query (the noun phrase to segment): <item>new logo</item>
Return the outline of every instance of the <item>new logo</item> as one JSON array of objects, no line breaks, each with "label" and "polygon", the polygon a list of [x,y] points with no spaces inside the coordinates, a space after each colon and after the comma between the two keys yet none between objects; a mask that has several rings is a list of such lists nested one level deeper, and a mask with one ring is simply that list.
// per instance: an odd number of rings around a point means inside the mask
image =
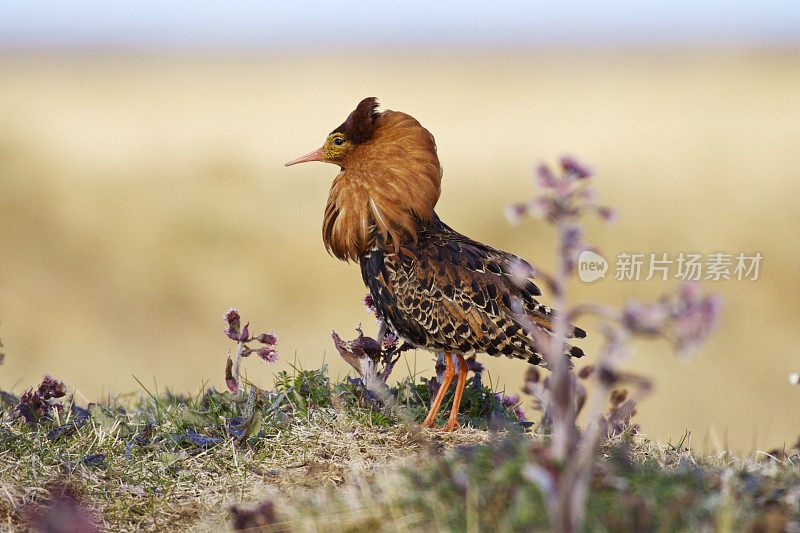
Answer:
[{"label": "new logo", "polygon": [[584,282],[592,282],[604,277],[608,269],[608,263],[601,255],[589,250],[585,250],[579,255],[578,262],[578,275],[580,280]]}]

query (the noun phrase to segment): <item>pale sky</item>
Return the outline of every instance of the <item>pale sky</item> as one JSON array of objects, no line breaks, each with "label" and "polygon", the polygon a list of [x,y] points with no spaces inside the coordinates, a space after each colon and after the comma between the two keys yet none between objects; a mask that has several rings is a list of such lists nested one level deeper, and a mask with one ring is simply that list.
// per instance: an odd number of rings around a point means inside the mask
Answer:
[{"label": "pale sky", "polygon": [[800,0],[680,0],[652,2],[645,0],[514,1],[506,0],[469,1],[403,0],[360,2],[337,0],[299,2],[258,0],[224,1],[179,0],[140,0],[129,2],[107,0],[5,0],[0,3],[0,47],[106,47],[220,49],[283,49],[318,47],[421,47],[574,45],[593,44],[648,46],[679,45],[800,45]]}]

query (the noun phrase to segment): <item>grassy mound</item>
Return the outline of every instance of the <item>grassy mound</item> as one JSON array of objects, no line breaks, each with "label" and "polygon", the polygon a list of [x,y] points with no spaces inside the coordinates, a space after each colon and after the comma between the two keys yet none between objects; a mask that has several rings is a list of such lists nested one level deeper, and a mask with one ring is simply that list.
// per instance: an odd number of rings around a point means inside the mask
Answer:
[{"label": "grassy mound", "polygon": [[[69,524],[114,531],[199,529],[213,530],[260,525],[269,530],[326,529],[337,531],[425,529],[486,530],[547,530],[548,520],[542,493],[545,469],[556,476],[560,467],[547,458],[546,434],[518,422],[513,409],[474,379],[468,386],[461,412],[462,431],[451,433],[429,432],[403,420],[424,418],[428,384],[405,381],[390,390],[398,406],[384,407],[355,382],[331,383],[324,369],[277,374],[273,391],[250,386],[240,394],[207,390],[193,397],[150,391],[138,397],[79,407],[69,398],[32,389],[20,398],[3,392],[0,432],[0,523],[13,530]],[[789,457],[767,457],[762,461],[718,457],[700,458],[681,446],[656,445],[626,432],[605,445],[593,471],[586,522],[592,530],[783,530],[800,525],[800,471]]]}]

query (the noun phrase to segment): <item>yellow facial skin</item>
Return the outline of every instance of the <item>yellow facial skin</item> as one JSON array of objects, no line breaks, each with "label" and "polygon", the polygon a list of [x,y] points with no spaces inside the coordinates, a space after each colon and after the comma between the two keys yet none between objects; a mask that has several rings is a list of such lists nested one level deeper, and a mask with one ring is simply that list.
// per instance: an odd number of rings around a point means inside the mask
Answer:
[{"label": "yellow facial skin", "polygon": [[326,162],[337,164],[342,163],[346,154],[351,147],[351,143],[349,143],[342,133],[335,132],[329,135],[323,146],[323,152]]}]

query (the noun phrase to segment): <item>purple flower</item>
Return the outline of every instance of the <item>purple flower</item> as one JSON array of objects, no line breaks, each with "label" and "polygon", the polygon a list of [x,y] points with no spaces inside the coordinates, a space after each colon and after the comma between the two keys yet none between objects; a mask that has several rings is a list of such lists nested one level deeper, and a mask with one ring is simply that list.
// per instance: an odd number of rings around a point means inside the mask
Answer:
[{"label": "purple flower", "polygon": [[504,407],[509,408],[517,405],[520,401],[519,395],[515,394],[508,395],[502,394],[498,394]]},{"label": "purple flower", "polygon": [[51,398],[56,398],[63,397],[66,393],[66,385],[62,382],[46,374],[37,391],[38,395],[47,400]]},{"label": "purple flower", "polygon": [[518,421],[527,421],[526,417],[520,405],[520,398],[518,394],[514,394],[508,395],[500,393],[496,393],[495,396],[500,400],[501,404],[506,411],[513,412]]},{"label": "purple flower", "polygon": [[275,349],[271,348],[264,347],[259,349],[255,351],[263,361],[269,363],[275,363],[278,359],[278,355]]},{"label": "purple flower", "polygon": [[30,388],[24,393],[16,407],[17,413],[25,418],[28,423],[35,423],[42,417],[48,416],[53,408],[62,410],[62,405],[54,403],[50,399],[63,397],[66,393],[66,385],[62,382],[48,375],[47,374],[37,389]]},{"label": "purple flower", "polygon": [[551,221],[555,220],[556,215],[560,212],[560,207],[555,199],[547,196],[541,196],[532,199],[527,205],[527,212],[530,216]]},{"label": "purple flower", "polygon": [[228,327],[224,332],[228,337],[235,341],[239,341],[240,323],[240,316],[238,310],[232,307],[227,313],[225,313],[224,317],[228,325]]},{"label": "purple flower", "polygon": [[635,300],[629,301],[623,311],[622,324],[630,333],[652,335],[664,334],[672,341],[681,355],[689,354],[706,339],[717,324],[721,310],[721,301],[717,295],[702,296],[694,284],[683,284],[675,295],[651,304],[647,304]]},{"label": "purple flower", "polygon": [[710,334],[718,323],[721,312],[722,303],[718,295],[713,294],[701,296],[695,284],[684,284],[679,291],[677,301],[674,308],[673,331],[674,339],[678,352],[682,355],[688,354],[698,347]]},{"label": "purple flower", "polygon": [[[273,363],[278,360],[278,355],[275,349],[278,340],[275,333],[261,333],[251,337],[249,331],[249,321],[241,328],[241,318],[237,309],[233,308],[223,315],[229,327],[223,332],[231,339],[238,343],[235,363],[229,356],[226,363],[225,376],[226,385],[234,394],[239,390],[239,371],[241,359],[255,353],[265,362]],[[261,343],[262,347],[254,348],[247,344],[254,341]]]},{"label": "purple flower", "polygon": [[378,316],[378,312],[374,302],[374,300],[371,294],[367,294],[364,298],[364,304],[367,308],[368,312],[369,312],[377,316]]},{"label": "purple flower", "polygon": [[240,317],[238,309],[232,308],[224,314],[224,317],[228,323],[230,327],[238,329],[240,322]]},{"label": "purple flower", "polygon": [[384,336],[382,344],[383,351],[389,351],[393,349],[397,346],[398,341],[398,337],[392,333],[387,332]]},{"label": "purple flower", "polygon": [[513,204],[506,207],[504,211],[506,218],[510,224],[514,225],[518,225],[521,221],[523,216],[528,212],[528,208],[526,204]]},{"label": "purple flower", "polygon": [[617,214],[615,210],[611,208],[601,206],[597,208],[597,212],[600,218],[605,222],[610,224],[616,222]]},{"label": "purple flower", "polygon": [[669,318],[669,314],[663,302],[658,302],[649,304],[636,300],[629,300],[623,310],[622,319],[623,326],[629,331],[636,334],[655,335],[662,333]]},{"label": "purple flower", "polygon": [[579,179],[583,179],[591,176],[593,173],[589,168],[582,165],[574,158],[567,156],[563,156],[560,160],[561,168],[567,173],[572,174]]},{"label": "purple flower", "polygon": [[556,188],[558,184],[556,177],[553,174],[550,168],[546,164],[542,163],[537,167],[536,172],[538,178],[538,182],[540,187],[545,189],[549,189]]},{"label": "purple flower", "polygon": [[272,333],[263,333],[253,338],[255,340],[263,344],[275,346],[277,343],[277,337],[274,332]]},{"label": "purple flower", "polygon": [[613,218],[613,210],[597,205],[597,193],[585,179],[592,175],[592,171],[570,157],[562,157],[560,161],[561,173],[557,174],[545,164],[539,165],[536,170],[537,183],[543,192],[526,203],[513,204],[506,207],[505,214],[510,224],[517,225],[525,215],[546,220],[552,224],[558,225],[564,223],[576,224],[578,217],[592,211],[607,222]]}]

